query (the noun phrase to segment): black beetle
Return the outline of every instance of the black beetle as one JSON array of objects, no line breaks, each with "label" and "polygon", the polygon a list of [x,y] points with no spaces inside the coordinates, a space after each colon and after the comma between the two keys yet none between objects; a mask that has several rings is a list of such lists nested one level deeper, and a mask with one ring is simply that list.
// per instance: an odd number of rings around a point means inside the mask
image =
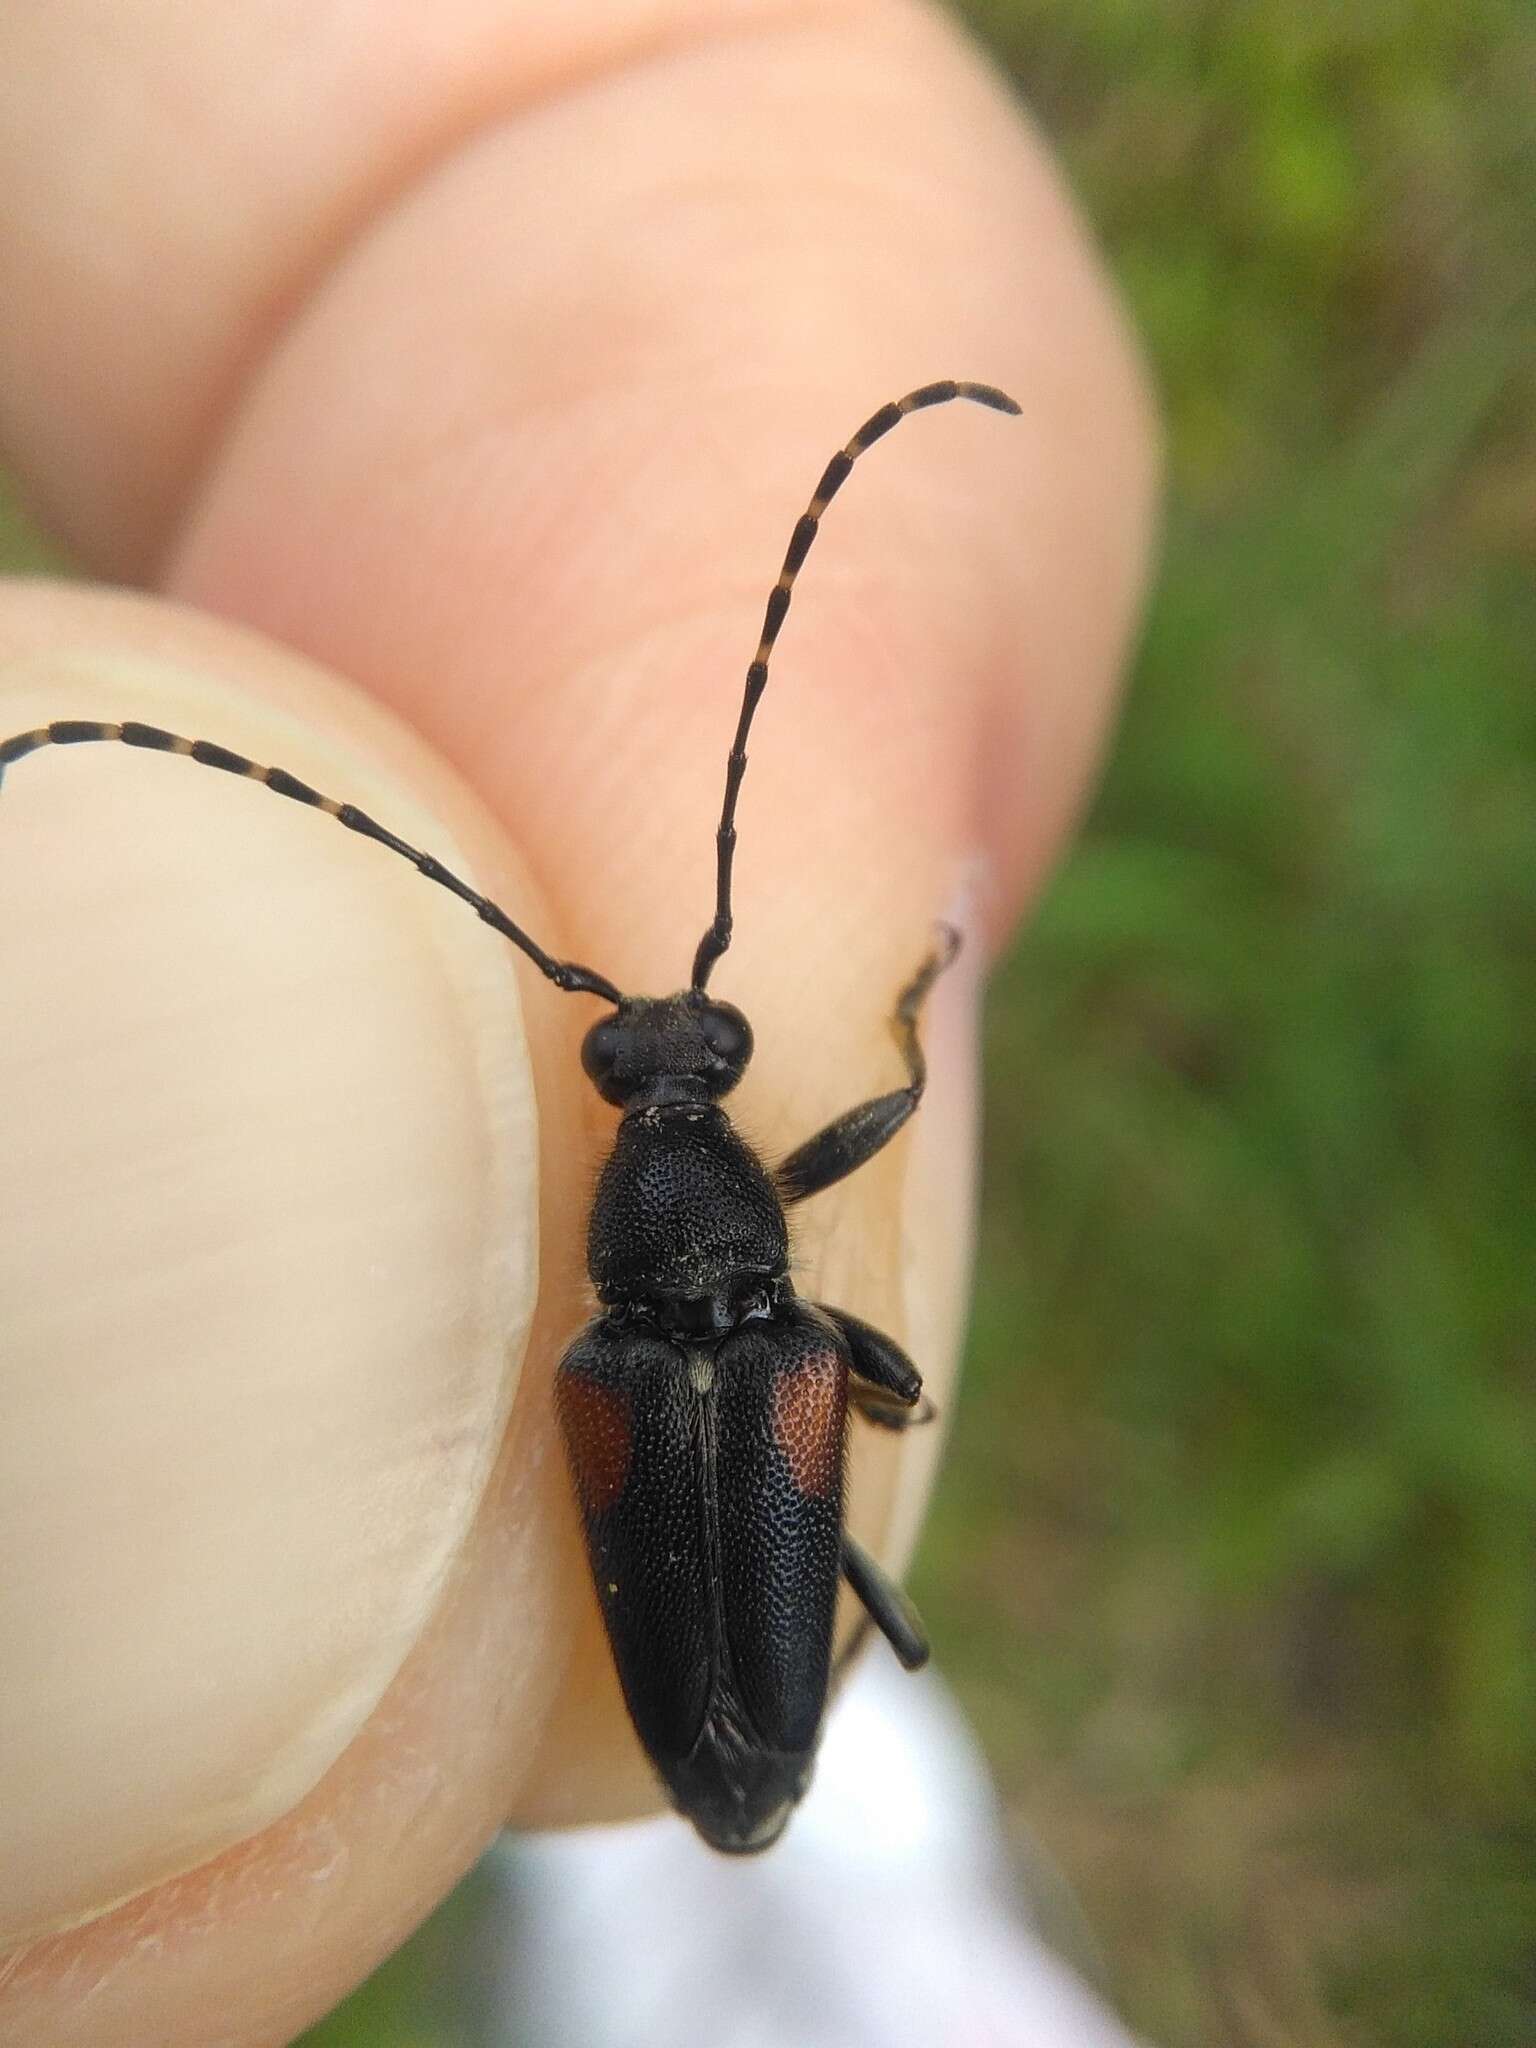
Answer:
[{"label": "black beetle", "polygon": [[895,1429],[927,1417],[918,1370],[890,1339],[846,1312],[801,1301],[790,1279],[786,1209],[853,1173],[892,1138],[918,1107],[926,1078],[916,1022],[923,999],[959,943],[949,928],[899,997],[892,1022],[907,1074],[905,1086],[856,1105],[769,1170],[719,1107],[752,1056],[752,1032],[741,1011],[706,994],[711,971],[730,943],[734,821],[749,731],[795,582],[827,506],[860,455],[910,412],[961,398],[1014,414],[1018,404],[990,385],[948,381],[927,385],[877,411],[830,461],[794,532],[769,602],[730,754],[718,833],[716,912],[697,949],[689,988],[664,999],[627,996],[594,970],[549,956],[495,904],[354,806],[327,798],[287,772],[146,724],[58,721],[0,742],[0,771],[43,746],[107,741],[176,754],[263,784],[386,846],[467,903],[562,990],[595,995],[614,1007],[585,1033],[582,1065],[601,1095],[623,1114],[591,1208],[587,1263],[601,1309],[559,1363],[555,1393],[599,1601],[626,1701],[639,1737],[678,1809],[716,1850],[758,1852],[777,1840],[809,1780],[831,1683],[834,1606],[843,1577],[908,1669],[926,1661],[928,1645],[908,1600],[843,1528],[846,1411]]}]

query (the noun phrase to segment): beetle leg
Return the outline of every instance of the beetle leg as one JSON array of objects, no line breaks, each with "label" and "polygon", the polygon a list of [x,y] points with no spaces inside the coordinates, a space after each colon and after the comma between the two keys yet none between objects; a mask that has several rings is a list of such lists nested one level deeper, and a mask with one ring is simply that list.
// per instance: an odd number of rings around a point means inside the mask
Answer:
[{"label": "beetle leg", "polygon": [[917,1670],[927,1663],[930,1653],[928,1640],[914,1606],[901,1587],[889,1577],[846,1531],[842,1539],[842,1569],[845,1578],[871,1619],[887,1639],[905,1670]]},{"label": "beetle leg", "polygon": [[846,1343],[854,1380],[849,1389],[849,1402],[865,1420],[885,1429],[899,1430],[931,1422],[937,1410],[922,1394],[921,1376],[901,1348],[879,1330],[845,1311],[823,1307],[821,1312],[835,1325]]},{"label": "beetle leg", "polygon": [[885,1430],[898,1432],[928,1424],[936,1418],[938,1410],[925,1395],[914,1405],[903,1404],[880,1390],[851,1384],[849,1388],[849,1405],[864,1421]]},{"label": "beetle leg", "polygon": [[926,1065],[917,1032],[919,1010],[933,984],[956,956],[960,935],[948,925],[940,926],[940,941],[899,996],[890,1025],[908,1072],[907,1086],[856,1105],[799,1146],[779,1166],[774,1179],[785,1204],[797,1203],[842,1179],[862,1166],[892,1139],[916,1110],[926,1086]]}]

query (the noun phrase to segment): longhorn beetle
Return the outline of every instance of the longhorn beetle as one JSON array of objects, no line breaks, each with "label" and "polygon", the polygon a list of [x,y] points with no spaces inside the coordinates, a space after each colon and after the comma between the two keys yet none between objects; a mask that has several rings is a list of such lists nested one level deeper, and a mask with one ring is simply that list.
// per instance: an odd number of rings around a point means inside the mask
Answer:
[{"label": "longhorn beetle", "polygon": [[897,998],[892,1024],[907,1083],[848,1110],[768,1170],[718,1106],[748,1065],[754,1041],[745,1015],[706,992],[712,971],[731,941],[735,818],[749,733],[797,577],[827,507],[860,456],[909,413],[960,398],[1015,415],[1017,403],[990,385],[947,380],[922,387],[876,412],[830,461],[794,529],[747,675],[717,833],[716,911],[695,952],[689,987],[664,999],[626,995],[595,970],[550,956],[496,904],[356,807],[322,795],[289,773],[146,724],[62,720],[0,742],[0,772],[39,748],[104,740],[177,755],[257,782],[390,849],[465,902],[563,991],[596,996],[612,1009],[585,1032],[581,1063],[600,1095],[623,1113],[588,1220],[588,1266],[600,1309],[558,1364],[555,1395],[599,1603],[634,1728],[677,1808],[718,1851],[758,1852],[776,1841],[809,1780],[831,1680],[834,1600],[842,1576],[907,1669],[924,1664],[928,1646],[910,1602],[842,1526],[846,1411],[890,1429],[928,1418],[917,1369],[891,1339],[844,1311],[800,1300],[790,1279],[786,1210],[854,1172],[890,1141],[917,1109],[926,1080],[917,1022],[923,1001],[959,944],[949,928]]}]

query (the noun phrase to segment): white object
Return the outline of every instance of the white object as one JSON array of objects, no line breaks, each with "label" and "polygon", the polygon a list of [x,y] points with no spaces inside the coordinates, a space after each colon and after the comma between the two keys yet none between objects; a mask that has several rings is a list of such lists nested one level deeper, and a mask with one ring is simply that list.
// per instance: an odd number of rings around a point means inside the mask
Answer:
[{"label": "white object", "polygon": [[764,1856],[731,1860],[712,1853],[676,1818],[504,1840],[481,1869],[490,1886],[481,1929],[489,2041],[547,2048],[911,2048],[1136,2048],[1130,2036],[1042,1941],[1020,1910],[990,1783],[971,1734],[939,1680],[902,1674],[876,1644],[833,1712],[812,1788],[782,1841]]}]

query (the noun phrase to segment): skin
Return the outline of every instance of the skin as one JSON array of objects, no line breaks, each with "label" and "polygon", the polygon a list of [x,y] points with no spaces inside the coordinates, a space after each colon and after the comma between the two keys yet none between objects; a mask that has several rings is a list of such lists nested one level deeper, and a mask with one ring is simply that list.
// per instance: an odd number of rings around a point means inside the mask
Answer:
[{"label": "skin", "polygon": [[[760,1051],[732,1105],[770,1157],[898,1075],[883,1019],[940,913],[964,923],[968,949],[928,1012],[932,1089],[909,1137],[798,1219],[799,1284],[893,1331],[946,1403],[965,1309],[977,984],[1082,804],[1145,571],[1155,440],[1134,351],[1045,154],[976,57],[940,18],[902,5],[619,0],[574,11],[463,1],[358,9],[62,1],[0,17],[0,436],[9,465],[87,571],[142,592],[19,583],[0,594],[4,731],[56,717],[137,716],[276,760],[460,864],[548,946],[652,993],[680,984],[711,906],[713,827],[742,674],[787,534],[826,458],[882,400],[946,374],[1000,382],[1024,402],[1019,421],[953,407],[907,423],[858,467],[803,574],[753,741],[737,866],[737,940],[712,985],[751,1016]],[[39,1846],[7,1871],[0,2042],[282,2043],[333,2003],[426,1913],[500,1826],[611,1818],[655,1806],[605,1654],[548,1407],[553,1364],[588,1311],[581,1264],[586,1193],[612,1123],[575,1060],[596,1003],[554,992],[446,897],[336,826],[205,770],[97,747],[20,764],[0,798],[0,935],[16,992],[0,1052],[9,1141],[10,1448],[26,1481],[5,1625],[46,1649],[10,1732]],[[854,1448],[852,1526],[890,1564],[906,1560],[939,1447],[932,1431]]]}]

